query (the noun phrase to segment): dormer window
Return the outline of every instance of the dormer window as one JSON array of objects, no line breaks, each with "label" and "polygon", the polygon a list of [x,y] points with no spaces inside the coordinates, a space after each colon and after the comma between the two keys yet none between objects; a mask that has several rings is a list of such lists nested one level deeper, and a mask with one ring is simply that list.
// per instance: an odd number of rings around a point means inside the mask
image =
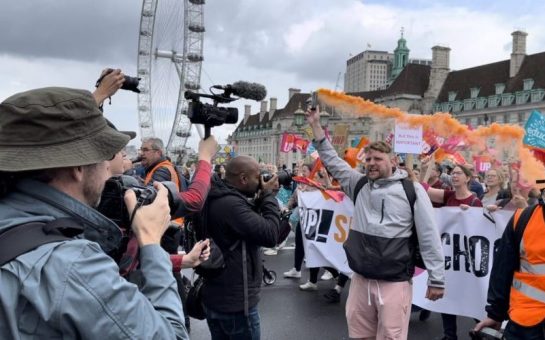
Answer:
[{"label": "dormer window", "polygon": [[474,87],[470,89],[471,94],[471,98],[477,98],[478,94],[479,94],[480,88]]},{"label": "dormer window", "polygon": [[495,94],[503,94],[503,93],[505,89],[505,84],[501,83],[497,83],[496,85],[495,83]]},{"label": "dormer window", "polygon": [[530,90],[532,89],[534,84],[534,80],[532,79],[524,79],[523,82],[523,90]]},{"label": "dormer window", "polygon": [[449,91],[451,92],[448,92],[448,101],[450,102],[455,101],[457,93],[458,92],[453,91]]}]

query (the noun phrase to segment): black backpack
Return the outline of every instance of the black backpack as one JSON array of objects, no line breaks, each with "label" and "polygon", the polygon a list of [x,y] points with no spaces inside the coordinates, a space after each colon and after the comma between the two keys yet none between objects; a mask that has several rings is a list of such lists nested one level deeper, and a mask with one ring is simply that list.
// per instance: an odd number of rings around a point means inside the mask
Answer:
[{"label": "black backpack", "polygon": [[[409,203],[411,208],[411,212],[413,217],[413,223],[412,228],[411,242],[414,248],[414,262],[417,267],[424,269],[426,268],[420,252],[419,247],[416,228],[414,221],[414,205],[417,198],[414,186],[414,182],[408,178],[404,178],[400,180]],[[353,195],[352,199],[355,205],[355,203],[358,195],[364,185],[368,183],[368,176],[363,176],[356,184]]]}]

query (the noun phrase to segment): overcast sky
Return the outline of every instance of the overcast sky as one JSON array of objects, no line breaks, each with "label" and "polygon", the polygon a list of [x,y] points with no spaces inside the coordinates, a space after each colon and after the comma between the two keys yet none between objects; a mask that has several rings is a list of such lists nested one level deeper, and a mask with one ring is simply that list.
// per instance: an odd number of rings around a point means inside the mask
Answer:
[{"label": "overcast sky", "polygon": [[[431,47],[438,44],[451,48],[451,69],[461,69],[507,59],[511,52],[511,32],[520,28],[527,32],[527,54],[545,51],[545,22],[541,19],[545,9],[545,0],[456,1],[430,0],[400,1],[312,0],[207,0],[204,10],[205,24],[203,73],[200,81],[204,90],[214,84],[227,84],[240,80],[262,83],[267,87],[269,97],[277,97],[279,108],[287,103],[288,88],[294,87],[306,92],[322,87],[335,88],[339,72],[344,73],[347,58],[366,49],[394,51],[403,26],[411,58],[431,58]],[[142,3],[137,0],[38,0],[4,1],[0,15],[0,100],[20,91],[43,86],[65,86],[91,89],[103,67],[119,67],[128,75],[136,75],[139,28]],[[138,131],[137,97],[133,92],[120,91],[105,108],[106,115],[120,128]],[[212,131],[222,143],[235,126],[225,125]],[[239,119],[243,117],[243,104],[252,104],[254,113],[259,110],[259,102],[238,101]],[[188,145],[195,147],[198,139],[195,132]],[[165,3],[182,3],[182,0],[172,0]],[[342,90],[343,80],[342,75],[339,81]]]}]

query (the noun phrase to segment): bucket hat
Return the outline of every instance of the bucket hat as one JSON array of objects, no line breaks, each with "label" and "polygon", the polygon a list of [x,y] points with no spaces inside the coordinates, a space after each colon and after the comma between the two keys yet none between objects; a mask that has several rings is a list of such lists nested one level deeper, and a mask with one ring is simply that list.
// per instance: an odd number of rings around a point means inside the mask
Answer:
[{"label": "bucket hat", "polygon": [[49,87],[19,93],[12,96],[0,103],[0,171],[16,172],[21,171],[76,166],[94,164],[110,159],[128,143],[130,137],[109,126],[102,113],[99,109],[92,94],[85,90],[56,87]]}]

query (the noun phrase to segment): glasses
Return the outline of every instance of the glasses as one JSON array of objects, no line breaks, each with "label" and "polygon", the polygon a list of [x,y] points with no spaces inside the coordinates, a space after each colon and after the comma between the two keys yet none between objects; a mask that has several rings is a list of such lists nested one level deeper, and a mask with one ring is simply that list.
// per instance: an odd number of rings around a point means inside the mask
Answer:
[{"label": "glasses", "polygon": [[455,171],[451,173],[451,175],[456,176],[466,175],[465,174],[465,173],[461,171]]},{"label": "glasses", "polygon": [[148,148],[147,148],[143,147],[145,148],[140,148],[140,151],[143,152],[156,151],[156,149],[150,148],[152,149]]},{"label": "glasses", "polygon": [[485,178],[496,178],[499,176],[495,175],[486,175]]}]

